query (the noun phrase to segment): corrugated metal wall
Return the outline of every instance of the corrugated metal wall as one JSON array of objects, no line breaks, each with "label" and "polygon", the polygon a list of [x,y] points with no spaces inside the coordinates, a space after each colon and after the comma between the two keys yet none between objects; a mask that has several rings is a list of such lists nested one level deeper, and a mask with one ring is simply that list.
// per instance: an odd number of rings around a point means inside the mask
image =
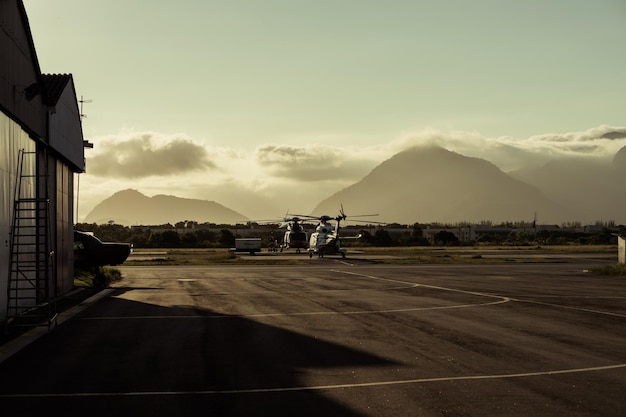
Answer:
[{"label": "corrugated metal wall", "polygon": [[[62,294],[73,288],[73,172],[84,171],[83,139],[79,113],[73,83],[69,83],[58,102],[58,108],[51,112],[43,105],[43,83],[24,7],[21,0],[0,0],[0,320],[5,317],[7,306],[7,296],[10,231],[13,213],[14,191],[20,149],[38,152],[39,185],[32,178],[24,182],[22,197],[50,197],[50,219],[51,249],[55,251],[52,285],[56,285],[56,294]],[[35,175],[35,163],[31,158],[27,170]],[[55,137],[55,143],[50,143],[49,137]]]},{"label": "corrugated metal wall", "polygon": [[73,173],[66,164],[56,160],[55,169],[55,177],[53,194],[51,194],[51,204],[52,212],[56,214],[54,220],[55,261],[56,271],[57,293],[61,294],[65,293],[73,288],[74,265],[73,244]]},{"label": "corrugated metal wall", "polygon": [[[35,150],[35,143],[26,132],[22,130],[18,124],[13,121],[5,114],[0,112],[0,318],[5,318],[7,302],[8,268],[10,249],[10,230],[13,211],[14,191],[17,178],[18,158],[20,148],[30,152]],[[25,196],[35,197],[35,185],[33,181],[24,181],[22,191]],[[26,172],[35,173],[34,163],[26,167]]]}]

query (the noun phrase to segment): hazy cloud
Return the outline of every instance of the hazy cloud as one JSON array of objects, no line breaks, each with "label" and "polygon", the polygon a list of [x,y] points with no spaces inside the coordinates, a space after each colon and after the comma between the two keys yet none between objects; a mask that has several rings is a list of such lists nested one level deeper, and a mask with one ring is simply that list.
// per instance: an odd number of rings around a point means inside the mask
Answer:
[{"label": "hazy cloud", "polygon": [[560,134],[545,134],[533,136],[528,139],[529,144],[543,148],[550,148],[554,149],[556,153],[560,153],[568,155],[575,154],[588,154],[592,152],[599,151],[601,155],[613,154],[624,145],[626,137],[626,128],[619,128],[608,126],[600,126],[585,131]]},{"label": "hazy cloud", "polygon": [[622,147],[626,146],[626,128],[622,127],[600,126],[582,132],[554,133],[537,135],[524,139],[519,139],[508,137],[487,138],[475,132],[454,131],[448,132],[433,129],[429,129],[415,133],[409,134],[393,142],[393,147],[399,150],[418,145],[437,145],[466,156],[477,157],[490,161],[506,171],[517,169],[524,167],[541,165],[553,160],[575,157],[586,157],[592,159],[612,158]]},{"label": "hazy cloud", "polygon": [[601,138],[606,139],[619,139],[626,138],[626,130],[615,130],[617,131],[612,131],[604,133],[601,137]]},{"label": "hazy cloud", "polygon": [[316,181],[335,180],[358,179],[364,175],[381,160],[375,162],[364,153],[325,145],[309,145],[300,147],[279,145],[266,145],[256,149],[256,159],[260,166],[266,169],[270,175],[307,181]]},{"label": "hazy cloud", "polygon": [[168,176],[209,169],[213,169],[217,167],[204,147],[183,136],[162,136],[152,133],[139,133],[120,137],[110,137],[99,140],[93,140],[94,144],[93,155],[89,156],[91,151],[87,151],[87,168],[89,173],[97,176],[117,178],[127,178],[131,179],[154,176]]}]

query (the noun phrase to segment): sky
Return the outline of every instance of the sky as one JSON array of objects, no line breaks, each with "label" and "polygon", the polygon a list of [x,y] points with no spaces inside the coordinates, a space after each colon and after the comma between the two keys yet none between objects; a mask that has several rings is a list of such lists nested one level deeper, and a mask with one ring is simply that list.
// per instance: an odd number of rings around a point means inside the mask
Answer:
[{"label": "sky", "polygon": [[622,0],[384,0],[228,0],[179,0],[24,0],[42,73],[72,73],[78,98],[84,98],[83,134],[95,147],[85,150],[87,169],[79,178],[77,218],[81,221],[95,205],[117,191],[131,187],[149,196],[159,194],[213,200],[252,218],[283,216],[286,211],[310,213],[318,202],[362,178],[377,165],[408,146],[431,141],[468,156],[484,157],[506,171],[560,156],[580,153],[592,157],[608,157],[626,144],[624,138],[596,140],[599,135],[626,127],[626,56],[623,52],[626,35],[626,2]]}]

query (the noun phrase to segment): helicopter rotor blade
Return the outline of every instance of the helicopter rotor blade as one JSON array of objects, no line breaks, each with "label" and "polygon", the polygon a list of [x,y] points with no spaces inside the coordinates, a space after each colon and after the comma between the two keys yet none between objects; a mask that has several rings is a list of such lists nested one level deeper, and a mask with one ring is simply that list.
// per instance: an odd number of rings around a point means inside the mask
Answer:
[{"label": "helicopter rotor blade", "polygon": [[377,221],[365,220],[351,219],[347,221],[354,222],[369,224],[379,224],[383,225],[388,223],[385,222],[379,222]]},{"label": "helicopter rotor blade", "polygon": [[358,215],[351,215],[349,216],[350,218],[355,217],[370,217],[379,216],[379,214],[362,214]]},{"label": "helicopter rotor blade", "polygon": [[306,218],[311,219],[318,219],[321,217],[319,216],[306,215],[300,214],[293,214],[292,212],[291,216],[296,217]]}]

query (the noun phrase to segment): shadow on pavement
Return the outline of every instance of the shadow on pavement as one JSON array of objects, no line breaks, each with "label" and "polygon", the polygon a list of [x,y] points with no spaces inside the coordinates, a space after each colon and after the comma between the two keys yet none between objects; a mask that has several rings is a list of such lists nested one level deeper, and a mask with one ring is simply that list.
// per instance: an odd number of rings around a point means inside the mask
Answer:
[{"label": "shadow on pavement", "polygon": [[315,375],[338,384],[347,382],[346,375],[333,380],[334,375],[350,372],[349,367],[390,366],[391,362],[367,353],[238,316],[229,316],[190,306],[164,307],[117,298],[110,295],[0,364],[0,408],[19,411],[21,416],[36,415],[54,410],[65,416],[82,415],[116,417],[129,415],[172,416],[184,415],[235,416],[274,416],[279,415],[352,417],[360,414],[325,396],[324,389],[309,390],[299,389],[307,386],[306,376]]}]

